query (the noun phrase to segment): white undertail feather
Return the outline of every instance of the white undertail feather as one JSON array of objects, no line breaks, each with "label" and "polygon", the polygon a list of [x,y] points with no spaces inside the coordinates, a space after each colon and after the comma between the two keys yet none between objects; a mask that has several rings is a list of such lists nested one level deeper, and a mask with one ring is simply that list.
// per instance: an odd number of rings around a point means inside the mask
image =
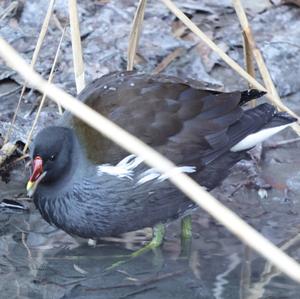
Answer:
[{"label": "white undertail feather", "polygon": [[230,150],[230,151],[235,152],[249,149],[260,143],[282,130],[291,125],[292,124],[286,124],[284,125],[271,128],[262,129],[262,130],[255,133],[249,135],[233,146]]}]

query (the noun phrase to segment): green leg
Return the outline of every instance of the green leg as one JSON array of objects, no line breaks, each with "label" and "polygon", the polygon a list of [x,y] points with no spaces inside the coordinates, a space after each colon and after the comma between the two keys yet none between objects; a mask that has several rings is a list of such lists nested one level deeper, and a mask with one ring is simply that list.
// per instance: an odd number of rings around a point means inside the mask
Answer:
[{"label": "green leg", "polygon": [[192,233],[192,222],[190,214],[189,216],[185,216],[181,221],[181,256],[189,256],[190,251],[191,247]]},{"label": "green leg", "polygon": [[153,237],[151,241],[148,244],[136,251],[131,254],[131,257],[137,257],[150,250],[154,250],[154,249],[159,247],[162,244],[165,233],[165,226],[162,224],[157,224],[153,229]]},{"label": "green leg", "polygon": [[127,260],[118,261],[111,266],[105,269],[107,270],[111,270],[125,263],[134,258],[138,257],[143,254],[151,250],[153,250],[157,248],[162,244],[165,233],[165,226],[161,223],[154,226],[153,231],[153,237],[151,241],[146,245],[138,250],[129,255]]}]

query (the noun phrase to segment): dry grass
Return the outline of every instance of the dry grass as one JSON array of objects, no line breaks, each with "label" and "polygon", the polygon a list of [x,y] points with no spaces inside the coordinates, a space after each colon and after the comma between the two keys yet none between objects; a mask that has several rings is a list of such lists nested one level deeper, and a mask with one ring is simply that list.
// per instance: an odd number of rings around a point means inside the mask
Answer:
[{"label": "dry grass", "polygon": [[[42,109],[45,101],[46,99],[46,93],[43,94],[43,95],[36,114],[35,118],[29,133],[28,134],[26,142],[23,150],[23,154],[25,154],[31,141],[33,133],[40,115]],[[61,38],[58,45],[54,60],[52,66],[49,76],[48,81],[48,83],[51,83],[52,81],[57,62],[59,55],[61,46],[65,33],[65,27],[62,32]],[[59,102],[57,102],[59,109],[60,114],[62,114],[62,110],[61,106]]]},{"label": "dry grass", "polygon": [[127,70],[129,71],[133,70],[134,62],[138,45],[140,34],[141,33],[144,16],[145,7],[146,7],[147,0],[140,0],[133,20],[132,27],[129,39],[129,42],[127,56],[128,61],[127,62]]},{"label": "dry grass", "polygon": [[55,101],[59,99],[62,106],[79,118],[128,151],[141,156],[148,165],[155,168],[162,173],[166,173],[171,174],[168,179],[190,198],[210,214],[236,236],[246,244],[252,248],[283,272],[296,281],[300,282],[300,265],[265,238],[259,233],[213,197],[188,176],[182,173],[173,172],[175,165],[150,147],[92,109],[68,94],[54,85],[47,82],[30,67],[18,53],[1,38],[0,41],[0,55],[4,60],[10,66],[22,76],[27,79],[30,84],[41,92],[46,93],[48,97]]},{"label": "dry grass", "polygon": [[[36,62],[43,42],[48,28],[51,16],[52,15],[54,6],[55,0],[50,0],[50,1],[44,21],[42,25],[40,33],[37,42],[33,55],[31,62],[31,67],[34,68]],[[10,135],[18,113],[20,107],[21,101],[25,92],[27,84],[26,80],[25,83],[22,88],[21,92],[16,109],[15,110],[13,118],[10,126],[6,134],[4,139],[4,143],[7,143],[10,137]]]}]

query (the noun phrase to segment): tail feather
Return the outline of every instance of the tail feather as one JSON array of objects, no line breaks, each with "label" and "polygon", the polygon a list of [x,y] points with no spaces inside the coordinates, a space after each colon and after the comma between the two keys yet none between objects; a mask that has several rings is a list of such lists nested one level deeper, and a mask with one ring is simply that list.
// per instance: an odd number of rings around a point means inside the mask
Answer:
[{"label": "tail feather", "polygon": [[282,130],[297,120],[286,113],[276,112],[275,107],[269,104],[265,103],[258,106],[252,109],[247,110],[239,121],[229,128],[228,132],[233,143],[232,144],[231,151],[238,151],[247,150],[253,147],[257,144],[263,141],[278,132]]},{"label": "tail feather", "polygon": [[265,125],[264,128],[270,128],[280,126],[287,124],[289,124],[297,121],[297,119],[293,117],[289,114],[285,112],[276,112],[274,116],[273,117],[270,122]]},{"label": "tail feather", "polygon": [[258,89],[248,89],[250,90],[243,91],[241,94],[240,104],[242,105],[246,103],[251,100],[259,98],[266,94],[266,92],[257,90]]}]

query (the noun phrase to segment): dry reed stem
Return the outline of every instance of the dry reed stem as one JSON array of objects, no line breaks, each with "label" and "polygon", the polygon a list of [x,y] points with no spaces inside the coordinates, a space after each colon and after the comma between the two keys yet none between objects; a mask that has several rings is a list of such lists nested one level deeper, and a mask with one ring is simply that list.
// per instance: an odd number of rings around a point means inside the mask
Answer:
[{"label": "dry reed stem", "polygon": [[[50,1],[44,21],[42,25],[40,33],[37,42],[33,55],[31,62],[31,67],[34,68],[36,62],[43,42],[49,25],[50,20],[53,10],[55,2],[55,0],[50,0]],[[18,112],[20,107],[21,101],[25,92],[27,84],[26,80],[24,84],[25,85],[23,85],[19,99],[17,104],[11,124],[6,134],[4,139],[4,143],[7,143],[10,137],[14,123],[15,123]]]},{"label": "dry reed stem", "polygon": [[231,58],[221,49],[204,33],[177,7],[171,0],[161,0],[186,26],[201,39],[215,52],[233,69],[240,75],[256,88],[262,91],[266,91],[266,88],[263,86],[251,76],[238,64]]},{"label": "dry reed stem", "polygon": [[183,53],[183,48],[177,48],[169,54],[157,65],[153,71],[153,74],[157,74],[163,71],[169,64]]},{"label": "dry reed stem", "polygon": [[80,30],[79,25],[77,7],[77,0],[69,0],[69,12],[70,24],[72,44],[73,61],[74,67],[75,79],[76,85],[77,93],[78,95],[85,86],[84,61],[83,63],[83,60],[81,42]]},{"label": "dry reed stem", "polygon": [[54,13],[52,17],[53,19],[53,21],[57,27],[61,32],[64,30],[65,26],[63,26],[55,13]]},{"label": "dry reed stem", "polygon": [[187,175],[183,173],[174,172],[175,165],[167,159],[147,145],[95,111],[54,85],[46,82],[41,76],[34,71],[16,51],[0,37],[0,55],[8,65],[18,72],[22,76],[27,79],[30,84],[41,92],[46,93],[48,97],[57,102],[59,100],[64,108],[68,110],[76,116],[126,150],[140,156],[151,167],[153,167],[162,173],[167,173],[170,181],[191,199],[209,213],[242,241],[252,248],[287,275],[298,282],[300,282],[300,265],[264,237],[230,210],[208,193]]},{"label": "dry reed stem", "polygon": [[[23,150],[23,154],[25,154],[31,141],[32,136],[35,128],[46,98],[46,94],[44,93],[43,95],[37,111],[36,115],[29,133]],[[65,32],[65,28],[64,28],[58,45],[54,60],[52,66],[49,76],[48,81],[48,83],[51,83],[52,81],[55,69],[59,55],[61,46],[64,36]],[[58,104],[60,114],[62,114],[62,109],[60,104],[58,100],[57,102],[57,106]]]},{"label": "dry reed stem", "polygon": [[[243,31],[243,43],[244,57],[246,69],[249,74],[254,78],[255,78],[255,72],[253,60],[253,52],[250,44],[248,38],[247,34]],[[255,99],[251,101],[250,104],[251,107],[255,107],[256,105],[256,99]],[[254,87],[252,85],[250,82],[248,85],[250,89]]]},{"label": "dry reed stem", "polygon": [[[275,87],[260,50],[257,48],[255,40],[245,12],[240,0],[233,0],[233,4],[237,15],[244,33],[247,37],[247,39],[251,48],[259,70],[264,82],[266,87],[268,91],[268,95],[267,95],[270,100],[278,109],[282,111],[286,111],[293,116],[300,120],[299,116],[283,104],[281,100]],[[293,128],[299,136],[300,134],[300,128],[299,124],[293,124]]]},{"label": "dry reed stem", "polygon": [[129,71],[133,70],[134,62],[137,49],[140,35],[142,28],[143,21],[144,17],[145,8],[146,6],[147,0],[140,0],[136,11],[134,17],[132,25],[132,28],[130,33],[129,42],[127,54],[127,60],[128,58],[127,65],[127,70]]}]

